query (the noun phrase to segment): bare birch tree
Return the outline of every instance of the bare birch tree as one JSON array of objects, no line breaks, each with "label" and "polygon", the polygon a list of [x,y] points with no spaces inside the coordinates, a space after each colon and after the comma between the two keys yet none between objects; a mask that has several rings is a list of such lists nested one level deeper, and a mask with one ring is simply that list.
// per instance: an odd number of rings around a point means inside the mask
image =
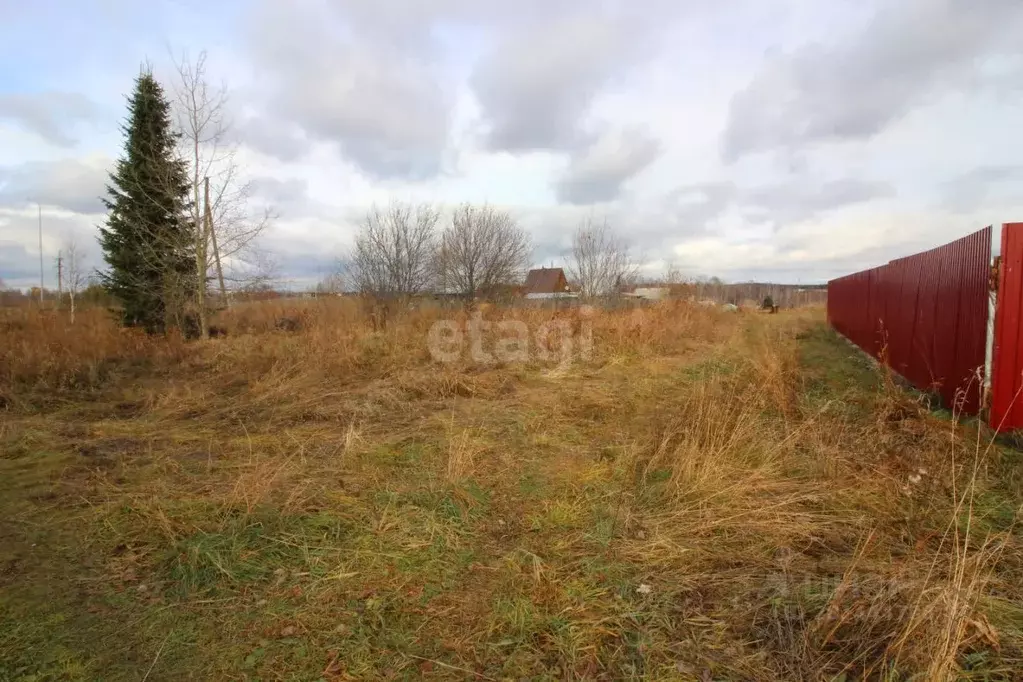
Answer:
[{"label": "bare birch tree", "polygon": [[[228,304],[228,280],[243,286],[257,269],[256,241],[272,222],[273,212],[269,209],[254,212],[250,204],[251,184],[245,181],[236,158],[238,147],[230,138],[231,125],[228,109],[228,92],[225,86],[212,87],[207,79],[205,51],[193,62],[184,57],[177,65],[178,78],[174,88],[177,120],[182,156],[187,166],[190,201],[190,220],[195,236],[195,268],[196,274],[195,309],[202,338],[207,336],[209,311],[208,282],[215,275],[222,304]],[[234,273],[225,274],[225,266],[236,266]]]},{"label": "bare birch tree", "polygon": [[70,323],[74,325],[76,310],[76,296],[88,285],[88,277],[83,255],[76,241],[72,236],[65,241],[61,250],[63,254],[63,278],[69,300]]},{"label": "bare birch tree", "polygon": [[587,218],[578,228],[574,235],[570,262],[568,267],[570,279],[579,287],[581,296],[585,298],[617,294],[621,287],[632,282],[638,274],[638,266],[632,262],[628,245],[625,240],[616,235],[606,220],[599,223]]},{"label": "bare birch tree", "polygon": [[508,212],[487,205],[479,206],[464,204],[455,210],[450,226],[444,231],[436,262],[436,269],[443,287],[461,294],[470,307],[476,296],[490,296],[502,285],[511,285],[520,282],[528,266],[532,253],[532,244],[528,233],[519,226]]},{"label": "bare birch tree", "polygon": [[413,205],[395,202],[383,209],[374,206],[365,217],[348,260],[347,269],[349,283],[357,291],[379,298],[403,298],[418,294],[429,288],[433,278],[433,261],[437,243],[436,227],[440,218],[439,210],[428,204]]}]

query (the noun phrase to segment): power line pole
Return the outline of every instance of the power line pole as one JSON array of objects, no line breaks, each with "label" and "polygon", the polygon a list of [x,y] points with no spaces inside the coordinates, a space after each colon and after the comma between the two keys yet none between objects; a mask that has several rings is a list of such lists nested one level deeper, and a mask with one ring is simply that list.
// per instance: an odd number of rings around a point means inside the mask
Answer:
[{"label": "power line pole", "polygon": [[209,196],[209,177],[204,177],[204,194],[205,220],[206,228],[212,240],[216,268],[222,301],[222,305],[229,305],[218,246],[216,232],[213,225],[212,214]]},{"label": "power line pole", "polygon": [[42,240],[42,225],[41,204],[37,203],[38,215],[39,247],[40,277],[39,302],[41,307],[44,299],[44,266]]}]

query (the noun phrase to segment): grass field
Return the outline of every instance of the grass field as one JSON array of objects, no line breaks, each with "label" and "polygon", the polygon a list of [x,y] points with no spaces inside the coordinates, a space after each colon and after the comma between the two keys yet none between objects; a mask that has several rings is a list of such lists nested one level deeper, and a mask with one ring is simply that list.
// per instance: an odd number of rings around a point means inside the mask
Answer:
[{"label": "grass field", "polygon": [[[192,343],[119,331],[100,311],[85,311],[72,328],[56,315],[10,309],[0,322],[0,680],[354,680],[358,679],[605,680],[1020,680],[1023,669],[1023,457],[991,441],[974,425],[926,408],[827,329],[820,310],[730,314],[679,303],[593,315],[591,357],[557,366],[538,360],[515,364],[437,363],[424,342],[440,311],[408,312],[377,331],[351,301],[317,301],[290,310],[274,302],[240,307],[222,316],[227,338]],[[538,326],[550,312],[488,310]]]}]

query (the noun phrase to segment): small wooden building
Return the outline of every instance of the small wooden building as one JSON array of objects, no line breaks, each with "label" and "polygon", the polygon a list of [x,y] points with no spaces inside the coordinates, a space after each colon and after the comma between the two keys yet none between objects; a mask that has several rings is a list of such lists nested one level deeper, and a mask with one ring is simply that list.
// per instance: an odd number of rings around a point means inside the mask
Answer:
[{"label": "small wooden building", "polygon": [[552,298],[564,297],[572,295],[563,268],[540,268],[531,270],[527,274],[524,290],[527,299]]}]

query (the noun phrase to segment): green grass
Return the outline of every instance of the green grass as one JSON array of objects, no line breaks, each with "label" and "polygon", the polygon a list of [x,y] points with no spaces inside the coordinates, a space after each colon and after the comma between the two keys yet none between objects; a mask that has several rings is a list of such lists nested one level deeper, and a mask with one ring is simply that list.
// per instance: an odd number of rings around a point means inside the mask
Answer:
[{"label": "green grass", "polygon": [[[424,377],[383,379],[359,388],[359,399],[333,395],[313,409],[307,394],[267,388],[276,403],[217,393],[198,378],[151,377],[149,388],[119,383],[41,410],[7,413],[0,439],[0,680],[340,679],[836,679],[844,667],[850,680],[871,665],[874,677],[895,665],[882,646],[904,623],[887,615],[864,621],[864,605],[836,592],[842,574],[893,580],[931,565],[925,534],[949,519],[948,499],[903,496],[906,472],[949,442],[948,426],[923,413],[904,423],[876,419],[879,401],[890,400],[875,369],[819,322],[759,315],[717,347],[695,355],[635,353],[555,379],[521,369],[473,373],[478,394],[436,389]],[[1000,448],[975,500],[972,529],[1008,539],[979,611],[1000,635],[997,647],[978,638],[963,649],[956,663],[968,679],[1009,680],[1022,665],[1019,453]],[[145,407],[149,389],[171,385],[204,396],[193,404]],[[473,450],[459,477],[448,475],[453,442]],[[848,619],[827,642],[823,620],[832,606]],[[927,664],[906,654],[897,669],[921,674]],[[644,467],[666,438],[669,444],[654,467]],[[361,352],[368,363],[380,350],[369,344]],[[423,398],[404,397],[413,383]]]}]

